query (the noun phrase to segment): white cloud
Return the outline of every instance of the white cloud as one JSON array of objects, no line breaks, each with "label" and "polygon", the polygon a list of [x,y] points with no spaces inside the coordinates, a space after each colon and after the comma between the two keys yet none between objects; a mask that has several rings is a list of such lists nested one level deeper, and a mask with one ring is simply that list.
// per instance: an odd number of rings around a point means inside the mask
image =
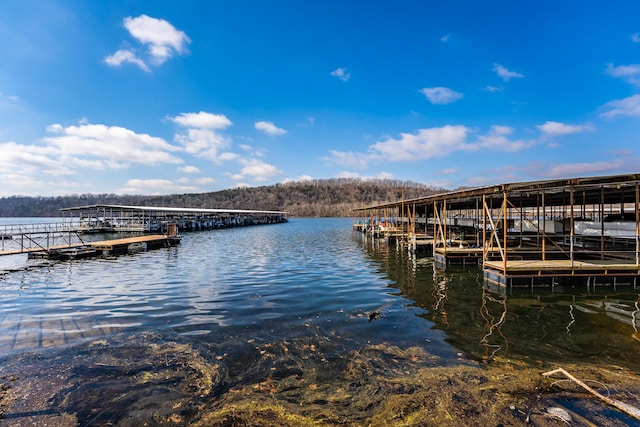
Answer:
[{"label": "white cloud", "polygon": [[115,53],[104,58],[104,62],[108,65],[115,67],[119,66],[123,63],[131,63],[136,65],[145,71],[151,71],[147,65],[144,61],[137,57],[133,51],[124,49],[126,50],[117,50]]},{"label": "white cloud", "polygon": [[128,17],[124,19],[124,26],[129,31],[132,36],[142,43],[148,45],[148,51],[154,63],[158,65],[163,63],[175,53],[181,54],[186,51],[186,45],[190,43],[189,37],[183,32],[178,30],[171,24],[165,20],[153,18],[146,15],[142,15],[136,18]]},{"label": "white cloud", "polygon": [[598,161],[600,162],[582,163],[568,163],[555,165],[550,168],[547,173],[549,177],[572,177],[589,175],[599,173],[608,173],[617,171],[623,164],[619,161],[606,162],[604,161]]},{"label": "white cloud", "polygon": [[[173,146],[162,139],[145,134],[139,134],[123,127],[87,124],[65,127],[59,124],[47,126],[47,130],[51,135],[44,138],[37,144],[24,145],[13,142],[0,143],[0,182],[14,194],[68,194],[89,189],[93,186],[85,179],[75,182],[61,179],[61,177],[78,175],[78,169],[86,169],[94,171],[125,168],[133,164],[140,164],[149,166],[167,163],[181,163],[182,159],[174,156],[173,152],[180,151],[180,147]],[[1,188],[0,193],[7,195]]]},{"label": "white cloud", "polygon": [[373,176],[363,176],[356,172],[344,171],[337,174],[336,178],[346,178],[366,180],[387,179],[393,179],[394,175],[390,173],[386,172],[381,172],[377,175]]},{"label": "white cloud", "polygon": [[251,188],[252,186],[251,184],[243,182],[237,182],[230,188]]},{"label": "white cloud", "polygon": [[208,159],[217,162],[224,160],[220,156],[220,151],[230,146],[231,141],[229,137],[213,131],[205,129],[187,129],[186,132],[174,134],[174,140],[184,146],[186,152],[195,156]]},{"label": "white cloud", "polygon": [[268,180],[268,179],[282,174],[283,173],[274,166],[264,162],[264,161],[257,159],[240,159],[240,162],[243,166],[239,175],[243,176],[249,175],[253,177],[256,182],[262,182]]},{"label": "white cloud", "polygon": [[190,128],[213,129],[224,129],[232,125],[232,122],[223,114],[214,114],[202,111],[195,113],[182,113],[175,117],[169,117],[169,119],[184,127]]},{"label": "white cloud", "polygon": [[478,136],[477,142],[477,146],[485,149],[489,149],[495,151],[499,151],[514,152],[521,151],[534,145],[537,142],[533,140],[511,140],[507,137],[513,133],[513,129],[506,126],[500,126],[494,125],[487,134]]},{"label": "white cloud", "polygon": [[125,187],[117,191],[118,193],[135,194],[162,194],[185,193],[190,193],[203,191],[201,189],[195,186],[187,186],[180,183],[164,179],[131,179],[126,182]]},{"label": "white cloud", "polygon": [[203,178],[198,178],[193,180],[196,184],[205,185],[214,183],[216,180],[210,177],[201,177]]},{"label": "white cloud", "polygon": [[509,81],[512,78],[524,78],[524,75],[513,71],[508,70],[508,69],[500,64],[495,63],[493,67],[493,71],[497,73],[505,82]]},{"label": "white cloud", "polygon": [[607,68],[605,72],[609,75],[615,78],[619,78],[625,81],[630,84],[635,85],[640,85],[640,64],[633,64],[627,65],[613,66],[613,64],[607,64]]},{"label": "white cloud", "polygon": [[327,162],[349,167],[360,169],[364,169],[368,166],[369,162],[375,159],[375,155],[356,152],[350,151],[346,152],[335,150],[330,150],[329,156],[323,159]]},{"label": "white cloud", "polygon": [[182,166],[177,168],[177,171],[182,173],[186,173],[193,174],[202,172],[200,170],[200,169],[194,166]]},{"label": "white cloud", "polygon": [[[137,17],[127,17],[123,19],[123,24],[133,38],[134,38],[146,48],[148,61],[155,65],[160,65],[176,54],[183,54],[187,52],[187,46],[190,42],[189,37],[182,31],[176,29],[172,24],[165,20],[153,18],[146,15],[141,15]],[[132,63],[138,66],[145,71],[149,71],[149,67],[144,59],[133,49],[122,49],[104,58],[104,62],[111,66],[119,66],[123,63]]]},{"label": "white cloud", "polygon": [[7,95],[1,92],[0,93],[0,101],[5,100],[6,100],[12,103],[16,103],[20,101],[19,97],[14,95]]},{"label": "white cloud", "polygon": [[337,68],[337,69],[331,72],[330,74],[335,77],[336,77],[345,82],[349,80],[351,76],[351,74],[347,72],[347,68]]},{"label": "white cloud", "polygon": [[541,125],[537,125],[537,127],[540,131],[546,135],[553,136],[565,135],[570,134],[581,133],[587,131],[593,131],[594,127],[590,124],[580,125],[568,125],[563,123],[552,121],[548,121]]},{"label": "white cloud", "polygon": [[493,93],[499,92],[503,92],[504,88],[501,86],[493,86],[489,85],[484,88],[485,92],[486,91]]},{"label": "white cloud", "polygon": [[78,182],[62,180],[58,178],[53,180],[43,177],[43,179],[38,178],[36,174],[28,174],[21,170],[20,173],[11,173],[7,174],[0,172],[0,180],[3,184],[0,188],[0,197],[15,196],[13,195],[33,196],[42,195],[44,191],[49,196],[58,195],[63,195],[81,192],[86,192],[91,191],[92,185],[86,182]]},{"label": "white cloud", "polygon": [[0,151],[2,154],[0,157],[0,176],[5,176],[17,174],[21,176],[45,174],[52,176],[56,176],[70,175],[74,174],[73,170],[64,164],[60,162],[53,156],[51,151],[46,147],[34,145],[24,145],[13,142],[0,143]]},{"label": "white cloud", "polygon": [[451,38],[452,37],[450,33],[449,33],[447,34],[446,34],[440,38],[440,41],[444,43],[448,42]]},{"label": "white cloud", "polygon": [[255,123],[255,129],[262,131],[271,136],[277,136],[282,135],[287,133],[287,130],[275,126],[273,122],[265,121],[259,121]]},{"label": "white cloud", "polygon": [[218,158],[221,161],[229,161],[238,159],[239,157],[237,154],[229,152],[224,152],[219,155]]},{"label": "white cloud", "polygon": [[201,111],[198,113],[182,113],[175,117],[169,117],[169,119],[187,129],[174,135],[174,140],[182,145],[188,153],[199,157],[208,159],[219,163],[229,158],[222,155],[221,151],[229,147],[232,139],[216,131],[224,129],[232,125],[232,123],[225,115],[219,114],[214,114]]},{"label": "white cloud", "polygon": [[56,135],[43,138],[49,152],[61,162],[82,166],[87,161],[95,167],[110,168],[124,168],[134,163],[138,164],[153,165],[164,163],[182,163],[182,159],[174,156],[172,152],[180,151],[180,148],[167,143],[164,139],[144,134],[139,134],[124,127],[88,124],[64,127],[58,124],[48,126],[47,131]]},{"label": "white cloud", "polygon": [[610,101],[601,108],[609,110],[601,114],[601,117],[610,119],[619,116],[630,116],[635,117],[640,116],[640,93],[623,99]]},{"label": "white cloud", "polygon": [[477,136],[475,140],[468,142],[468,136],[475,132],[462,125],[447,125],[441,127],[421,129],[413,133],[401,133],[399,138],[388,138],[369,146],[366,153],[362,152],[330,150],[329,155],[323,159],[330,163],[357,169],[363,169],[375,162],[414,162],[430,158],[445,157],[457,152],[473,152],[483,149],[495,151],[516,152],[533,146],[539,141],[531,140],[510,139],[510,135],[515,131],[511,127],[493,125],[487,134]]},{"label": "white cloud", "polygon": [[631,40],[635,43],[640,43],[640,33],[636,33],[631,35]]},{"label": "white cloud", "polygon": [[474,146],[466,142],[467,134],[470,130],[463,126],[448,125],[438,128],[419,129],[416,133],[401,133],[399,139],[389,138],[371,145],[367,153],[330,150],[330,154],[325,160],[331,163],[358,169],[364,169],[372,162],[386,161],[397,162],[413,162],[433,157],[443,157],[455,151],[464,151],[475,150]]},{"label": "white cloud", "polygon": [[448,88],[444,87],[434,87],[430,88],[424,88],[419,91],[424,94],[432,104],[447,104],[452,103],[462,98],[463,94],[452,90]]},{"label": "white cloud", "polygon": [[313,181],[313,177],[309,175],[303,175],[296,178],[291,179],[291,178],[284,179],[283,182],[284,183],[297,182],[304,182]]},{"label": "white cloud", "polygon": [[407,133],[401,133],[398,139],[389,138],[383,141],[377,142],[370,147],[373,153],[378,157],[383,158],[389,161],[401,161],[414,162],[418,160],[434,157],[442,157],[456,151],[468,151],[475,148],[465,141],[470,129],[460,125],[447,125],[442,127],[436,128],[421,129],[416,133],[411,134]]},{"label": "white cloud", "polygon": [[339,178],[361,179],[361,175],[358,173],[356,172],[345,171],[338,173],[336,177]]}]

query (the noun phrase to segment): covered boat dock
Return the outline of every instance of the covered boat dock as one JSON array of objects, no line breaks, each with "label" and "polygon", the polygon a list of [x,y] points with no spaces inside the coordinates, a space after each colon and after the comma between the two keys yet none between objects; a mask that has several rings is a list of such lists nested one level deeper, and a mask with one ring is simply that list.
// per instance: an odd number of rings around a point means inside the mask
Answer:
[{"label": "covered boat dock", "polygon": [[415,242],[429,240],[429,249],[437,264],[446,267],[454,263],[481,265],[486,282],[499,287],[516,286],[552,286],[562,281],[581,282],[592,288],[601,285],[628,285],[637,290],[640,271],[640,253],[639,234],[640,174],[563,179],[500,184],[451,192],[420,198],[355,209],[354,213],[361,218],[353,227],[380,235],[380,227],[395,229],[401,240],[412,249],[419,249]]},{"label": "covered boat dock", "polygon": [[180,231],[194,231],[252,225],[278,223],[287,221],[287,212],[277,211],[229,209],[185,208],[140,206],[103,205],[92,205],[66,208],[62,209],[63,221],[77,225],[78,230],[89,233],[96,232],[164,232],[167,224],[177,223]]},{"label": "covered boat dock", "polygon": [[[0,226],[0,256],[27,253],[32,257],[74,259],[93,256],[95,252],[122,252],[133,244],[142,244],[147,248],[169,246],[179,243],[178,232],[203,230],[288,222],[287,212],[259,210],[182,208],[162,207],[107,205],[91,205],[60,209],[63,216],[48,223],[18,224],[6,224]],[[102,233],[118,233],[117,239],[96,242]]]}]

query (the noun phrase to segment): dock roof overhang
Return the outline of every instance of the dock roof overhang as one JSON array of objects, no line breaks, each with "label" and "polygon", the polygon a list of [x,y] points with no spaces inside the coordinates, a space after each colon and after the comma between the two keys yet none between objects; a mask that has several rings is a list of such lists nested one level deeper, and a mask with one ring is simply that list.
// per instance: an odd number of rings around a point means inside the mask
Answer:
[{"label": "dock roof overhang", "polygon": [[223,214],[262,215],[287,215],[289,212],[281,211],[255,210],[227,209],[186,208],[165,207],[143,206],[109,205],[107,204],[96,204],[92,205],[80,206],[59,209],[62,211],[71,213],[76,211],[105,209],[120,210],[149,213],[176,214],[194,215],[195,214],[209,215],[214,214]]},{"label": "dock roof overhang", "polygon": [[446,201],[450,209],[473,209],[477,207],[478,199],[487,198],[503,198],[505,195],[522,208],[540,206],[542,194],[544,197],[544,206],[566,206],[570,204],[570,195],[573,191],[574,204],[584,205],[632,203],[636,201],[636,188],[640,183],[640,174],[622,175],[576,178],[523,182],[507,183],[474,188],[464,189],[423,197],[387,203],[352,209],[353,213],[371,210],[390,208],[398,208],[404,205],[427,205],[439,202]]}]

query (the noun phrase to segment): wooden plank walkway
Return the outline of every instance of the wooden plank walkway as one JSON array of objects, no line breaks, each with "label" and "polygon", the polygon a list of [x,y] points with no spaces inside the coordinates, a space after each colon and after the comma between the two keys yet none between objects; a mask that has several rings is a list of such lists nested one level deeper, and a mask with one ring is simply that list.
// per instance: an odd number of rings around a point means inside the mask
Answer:
[{"label": "wooden plank walkway", "polygon": [[112,250],[133,244],[142,243],[153,244],[176,243],[174,242],[180,238],[173,237],[169,237],[165,235],[145,235],[141,236],[138,236],[127,238],[108,240],[95,242],[90,242],[85,245],[93,247],[96,249],[102,251]]},{"label": "wooden plank walkway", "polygon": [[[640,275],[640,266],[633,261],[625,262],[618,260],[548,260],[544,261],[538,260],[508,260],[506,264],[507,268],[507,273],[538,272],[538,274],[542,274],[546,272],[589,272],[602,275],[613,274],[616,272],[633,272]],[[485,261],[485,268],[502,271],[504,267],[503,261]]]},{"label": "wooden plank walkway", "polygon": [[89,247],[94,249],[99,252],[112,251],[119,251],[126,250],[131,244],[145,244],[150,248],[155,248],[174,245],[180,243],[180,237],[175,236],[157,235],[141,235],[128,238],[116,239],[84,243],[59,245],[47,247],[31,247],[7,251],[0,251],[0,256],[5,255],[11,255],[24,253],[31,254],[46,252],[62,251],[72,249],[77,249]]}]

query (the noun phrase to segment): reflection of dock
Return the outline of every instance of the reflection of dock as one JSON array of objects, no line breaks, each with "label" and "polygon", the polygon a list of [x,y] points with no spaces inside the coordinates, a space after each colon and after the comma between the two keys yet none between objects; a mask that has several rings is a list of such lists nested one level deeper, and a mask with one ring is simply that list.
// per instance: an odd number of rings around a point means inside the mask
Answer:
[{"label": "reflection of dock", "polygon": [[431,252],[439,265],[445,267],[454,264],[466,266],[482,265],[484,279],[504,288],[514,285],[549,286],[563,280],[582,283],[588,286],[604,284],[629,286],[639,290],[640,264],[640,175],[627,175],[577,178],[501,184],[463,190],[355,209],[363,229],[391,223],[403,231],[407,245],[415,249],[409,236],[416,235],[433,236]]}]

